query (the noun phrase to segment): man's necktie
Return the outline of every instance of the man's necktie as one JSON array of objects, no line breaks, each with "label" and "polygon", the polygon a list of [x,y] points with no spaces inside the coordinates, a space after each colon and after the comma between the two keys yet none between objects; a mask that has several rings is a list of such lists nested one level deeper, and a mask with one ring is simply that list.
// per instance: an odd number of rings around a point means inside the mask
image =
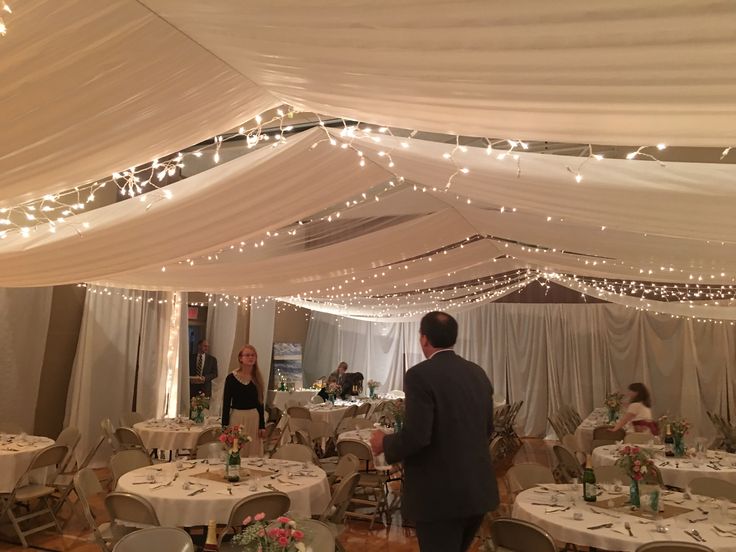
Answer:
[{"label": "man's necktie", "polygon": [[199,353],[196,366],[196,370],[197,376],[202,376],[203,374],[203,365],[204,355]]}]

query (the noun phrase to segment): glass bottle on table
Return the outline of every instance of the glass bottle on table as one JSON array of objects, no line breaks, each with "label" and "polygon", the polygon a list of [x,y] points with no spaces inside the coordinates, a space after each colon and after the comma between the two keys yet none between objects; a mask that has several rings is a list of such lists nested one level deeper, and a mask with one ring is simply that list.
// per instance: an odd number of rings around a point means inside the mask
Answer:
[{"label": "glass bottle on table", "polygon": [[670,457],[675,457],[674,446],[674,438],[672,434],[670,424],[667,424],[665,436],[664,441],[664,446],[665,456]]},{"label": "glass bottle on table", "polygon": [[596,502],[597,498],[597,491],[595,474],[593,470],[590,455],[587,456],[586,465],[583,474],[583,497],[585,502]]},{"label": "glass bottle on table", "polygon": [[206,541],[203,548],[203,552],[214,552],[219,550],[216,528],[216,520],[210,520],[208,526]]}]

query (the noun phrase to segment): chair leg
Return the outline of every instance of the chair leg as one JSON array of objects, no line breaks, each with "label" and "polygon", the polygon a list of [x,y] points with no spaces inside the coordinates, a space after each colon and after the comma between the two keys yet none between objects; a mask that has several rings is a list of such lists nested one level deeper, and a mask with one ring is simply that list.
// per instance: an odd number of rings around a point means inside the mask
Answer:
[{"label": "chair leg", "polygon": [[7,510],[7,514],[16,533],[16,535],[19,539],[23,548],[28,548],[28,543],[17,519],[12,510],[12,506]]}]

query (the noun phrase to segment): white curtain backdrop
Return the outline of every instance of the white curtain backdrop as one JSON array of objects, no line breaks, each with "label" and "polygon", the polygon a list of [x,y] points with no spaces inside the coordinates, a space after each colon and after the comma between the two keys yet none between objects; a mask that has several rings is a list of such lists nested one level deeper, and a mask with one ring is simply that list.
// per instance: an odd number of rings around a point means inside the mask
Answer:
[{"label": "white curtain backdrop", "polygon": [[213,415],[219,415],[222,409],[222,400],[225,378],[231,370],[231,360],[236,341],[236,331],[238,315],[241,306],[238,301],[225,301],[222,297],[215,295],[208,300],[207,323],[207,338],[210,348],[210,353],[218,360],[218,376],[212,383],[212,395],[210,405],[210,410]]},{"label": "white curtain backdrop", "polygon": [[[547,416],[564,404],[570,404],[584,415],[601,405],[606,392],[624,389],[634,381],[644,382],[652,390],[655,415],[683,415],[694,423],[694,434],[713,435],[713,429],[706,415],[706,410],[727,414],[736,412],[736,373],[735,368],[736,328],[728,324],[708,324],[649,313],[611,304],[511,304],[493,303],[457,314],[460,332],[456,349],[460,355],[483,366],[494,386],[494,400],[525,401],[518,418],[520,433],[531,436],[545,436],[548,430]],[[407,354],[407,367],[422,359],[418,346],[418,323],[373,323],[314,312],[311,320],[305,350],[305,372],[314,377],[327,374],[342,359],[351,364],[351,371],[361,371],[369,378],[385,381],[382,391],[401,386],[402,355]]]},{"label": "white curtain backdrop", "polygon": [[170,378],[180,380],[177,365],[178,355],[169,355],[169,347],[173,352],[179,350],[178,334],[181,325],[176,319],[172,326],[172,305],[175,295],[170,292],[144,292],[129,290],[96,288],[90,285],[87,291],[82,323],[68,394],[65,424],[77,427],[83,435],[78,450],[82,457],[100,433],[100,422],[108,417],[116,426],[121,415],[135,409],[146,417],[160,417],[166,415],[167,382]]},{"label": "white curtain backdrop", "polygon": [[248,342],[256,348],[258,356],[258,363],[263,380],[264,385],[268,386],[272,360],[275,314],[276,300],[271,298],[262,298],[251,298],[250,312],[249,333]]},{"label": "white curtain backdrop", "polygon": [[29,434],[33,431],[39,386],[48,330],[53,288],[13,289],[0,288],[0,341],[2,345],[2,352],[0,356],[0,379],[6,392],[1,403],[0,414],[1,420],[18,424]]}]

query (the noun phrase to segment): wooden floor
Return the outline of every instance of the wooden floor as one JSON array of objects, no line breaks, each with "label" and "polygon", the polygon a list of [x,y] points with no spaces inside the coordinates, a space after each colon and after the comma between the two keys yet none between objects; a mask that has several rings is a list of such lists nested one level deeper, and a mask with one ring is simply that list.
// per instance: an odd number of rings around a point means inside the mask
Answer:
[{"label": "wooden floor", "polygon": [[[371,531],[367,523],[360,521],[348,521],[346,531],[339,537],[347,552],[419,552],[414,530],[403,527],[400,513],[397,512],[388,528],[377,523]],[[29,536],[30,548],[24,548],[16,544],[12,544],[13,539],[9,537],[0,537],[0,551],[29,551],[34,550],[88,552],[99,552],[99,548],[93,542],[80,514],[76,514],[67,523],[62,536],[51,531]],[[551,443],[536,439],[525,439],[522,446],[513,459],[517,463],[534,462],[550,466],[551,460]],[[510,500],[502,479],[510,461],[505,465],[496,467],[502,504],[501,511],[510,512]],[[475,543],[470,552],[480,551],[480,543]],[[3,533],[13,535],[9,527],[3,527]],[[100,513],[101,507],[94,510]]]}]

